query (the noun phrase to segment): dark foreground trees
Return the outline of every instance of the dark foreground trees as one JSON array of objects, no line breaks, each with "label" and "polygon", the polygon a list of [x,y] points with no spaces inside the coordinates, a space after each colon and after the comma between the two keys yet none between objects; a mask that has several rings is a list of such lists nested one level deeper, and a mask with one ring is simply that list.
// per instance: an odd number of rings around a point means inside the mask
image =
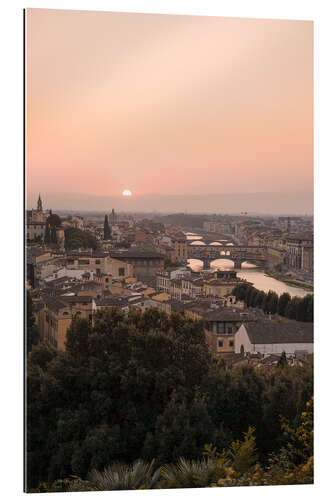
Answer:
[{"label": "dark foreground trees", "polygon": [[50,484],[42,483],[30,492],[48,492],[103,491],[143,489],[248,486],[311,484],[313,480],[313,397],[306,405],[306,410],[302,413],[300,425],[295,429],[284,421],[281,429],[288,438],[288,443],[277,452],[270,454],[267,465],[262,465],[258,460],[258,456],[255,435],[255,429],[250,427],[240,440],[235,440],[226,448],[219,452],[212,444],[205,445],[203,456],[195,460],[189,460],[181,457],[173,463],[157,466],[155,459],[149,462],[139,459],[130,465],[117,463],[113,463],[107,466],[101,471],[93,470],[89,472],[86,480],[76,477],[57,480]]},{"label": "dark foreground trees", "polygon": [[30,290],[26,290],[26,304],[25,302],[26,308],[25,320],[26,334],[26,342],[27,354],[31,351],[33,345],[37,344],[39,339],[39,335],[33,312],[33,303],[31,295],[29,291]]},{"label": "dark foreground trees", "polygon": [[245,366],[229,370],[210,356],[205,343],[202,323],[185,319],[176,314],[170,316],[153,309],[142,313],[135,311],[126,314],[117,308],[96,314],[93,327],[84,320],[75,320],[69,330],[66,352],[57,352],[43,344],[33,347],[28,359],[27,388],[27,444],[28,488],[35,488],[41,482],[49,483],[75,475],[85,480],[92,470],[100,471],[116,462],[131,464],[138,460],[150,463],[154,459],[154,467],[158,468],[167,463],[176,463],[182,457],[187,460],[201,460],[205,444],[211,443],[220,450],[230,446],[233,441],[241,440],[250,427],[255,427],[258,461],[264,465],[269,453],[278,451],[285,442],[281,429],[281,415],[293,430],[300,424],[302,413],[313,392],[312,366],[307,364],[302,367],[282,366],[270,372],[264,372]]}]

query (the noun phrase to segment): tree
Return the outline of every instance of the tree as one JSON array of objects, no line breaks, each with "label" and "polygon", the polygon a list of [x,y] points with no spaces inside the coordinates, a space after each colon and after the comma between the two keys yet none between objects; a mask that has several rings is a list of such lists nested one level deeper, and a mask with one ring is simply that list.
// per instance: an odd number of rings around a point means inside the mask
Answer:
[{"label": "tree", "polygon": [[26,345],[28,354],[31,350],[33,345],[37,344],[39,339],[39,335],[37,326],[35,323],[35,319],[33,313],[33,303],[31,295],[28,289],[26,292]]},{"label": "tree", "polygon": [[[220,449],[233,450],[234,456],[227,455],[230,468],[239,459],[233,470],[233,481],[243,481],[242,469],[246,450],[239,455],[237,446],[230,447],[233,442],[244,442],[244,435],[251,426],[256,428],[256,452],[263,464],[267,462],[269,453],[278,453],[287,438],[281,435],[281,416],[295,426],[299,425],[306,402],[313,396],[313,375],[312,364],[304,362],[303,366],[284,366],[264,372],[247,365],[227,369],[210,355],[206,344],[202,322],[187,319],[177,314],[167,315],[155,309],[145,311],[131,310],[128,314],[117,307],[95,312],[93,322],[76,318],[68,329],[66,350],[62,352],[42,343],[32,347],[27,363],[27,436],[28,488],[36,488],[40,482],[64,481],[74,475],[86,479],[91,470],[102,471],[117,462],[131,464],[138,460],[151,462],[156,457],[156,468],[172,460],[177,468],[181,456],[186,461],[200,461],[201,465],[186,464],[187,471],[205,469],[201,452],[206,443],[212,443]],[[74,488],[89,488],[87,484],[78,479],[76,483],[67,485]],[[250,473],[245,481],[251,481]],[[140,487],[150,483],[143,481]]]},{"label": "tree", "polygon": [[278,362],[278,366],[279,366],[283,367],[287,365],[287,359],[285,351],[283,351]]},{"label": "tree", "polygon": [[270,312],[272,314],[276,314],[277,310],[279,297],[278,296],[275,292],[272,292],[270,296],[270,299],[268,305],[268,312]]},{"label": "tree", "polygon": [[94,235],[87,231],[83,231],[77,228],[70,227],[65,229],[65,246],[66,250],[69,250],[81,248],[90,248],[95,250],[100,246]]},{"label": "tree", "polygon": [[111,236],[111,232],[108,220],[108,216],[106,215],[105,214],[104,227],[104,240],[110,240]]},{"label": "tree", "polygon": [[89,345],[88,341],[91,330],[91,325],[87,319],[75,318],[72,322],[70,327],[67,331],[66,350],[75,357],[79,357],[83,360],[89,356]]},{"label": "tree", "polygon": [[50,227],[50,225],[47,221],[46,224],[45,231],[44,242],[47,244],[49,244],[51,240]]},{"label": "tree", "polygon": [[259,291],[259,292],[256,297],[255,303],[255,307],[257,307],[261,308],[265,299],[266,295],[264,291]]},{"label": "tree", "polygon": [[301,299],[298,297],[293,297],[288,303],[285,310],[285,316],[290,319],[297,319],[297,313],[298,309]]},{"label": "tree", "polygon": [[50,239],[50,243],[55,244],[56,246],[57,242],[57,232],[56,227],[57,226],[53,225],[51,227]]},{"label": "tree", "polygon": [[285,316],[287,306],[291,299],[291,297],[289,293],[285,292],[279,297],[277,309],[277,313],[282,316]]},{"label": "tree", "polygon": [[53,213],[47,218],[46,223],[50,225],[50,227],[61,227],[62,223],[61,219],[57,214],[53,214]]}]

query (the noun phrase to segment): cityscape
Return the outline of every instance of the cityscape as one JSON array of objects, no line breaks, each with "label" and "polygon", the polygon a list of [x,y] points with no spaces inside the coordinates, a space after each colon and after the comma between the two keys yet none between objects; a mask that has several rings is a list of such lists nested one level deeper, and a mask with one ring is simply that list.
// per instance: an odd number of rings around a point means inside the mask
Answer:
[{"label": "cityscape", "polygon": [[[27,41],[26,67],[28,86],[27,167],[25,225],[25,296],[26,406],[25,491],[48,492],[313,484],[313,448],[314,260],[312,95],[313,91],[312,22],[194,17],[30,9],[26,11]],[[233,59],[224,53],[222,66],[216,63],[215,44],[227,48],[233,41]],[[205,70],[198,86],[198,63]],[[137,43],[137,58],[133,58],[130,46]],[[239,77],[246,68],[248,81]],[[115,48],[122,45],[122,59]],[[207,36],[199,43],[197,33]],[[247,52],[250,43],[255,54]],[[63,39],[56,38],[61,28]]]}]

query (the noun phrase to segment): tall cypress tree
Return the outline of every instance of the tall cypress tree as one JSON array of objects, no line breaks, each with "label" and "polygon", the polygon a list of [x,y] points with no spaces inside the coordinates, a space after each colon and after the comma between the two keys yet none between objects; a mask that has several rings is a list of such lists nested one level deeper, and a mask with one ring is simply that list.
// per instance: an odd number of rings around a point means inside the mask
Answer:
[{"label": "tall cypress tree", "polygon": [[57,244],[57,237],[56,230],[56,226],[53,225],[51,228],[51,238],[50,238],[52,243]]},{"label": "tall cypress tree", "polygon": [[110,227],[108,221],[108,217],[109,216],[105,215],[104,226],[104,240],[109,240],[111,237],[111,232]]},{"label": "tall cypress tree", "polygon": [[49,223],[46,223],[46,227],[45,232],[44,241],[46,244],[50,243],[50,227]]}]

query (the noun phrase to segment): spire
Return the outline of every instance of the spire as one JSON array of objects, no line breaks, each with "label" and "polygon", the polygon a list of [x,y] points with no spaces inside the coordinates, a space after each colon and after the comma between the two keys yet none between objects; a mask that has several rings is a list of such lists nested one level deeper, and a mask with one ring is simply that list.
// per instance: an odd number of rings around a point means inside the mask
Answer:
[{"label": "spire", "polygon": [[43,210],[42,206],[42,202],[40,194],[39,195],[37,206],[37,210],[38,212],[42,212]]}]

